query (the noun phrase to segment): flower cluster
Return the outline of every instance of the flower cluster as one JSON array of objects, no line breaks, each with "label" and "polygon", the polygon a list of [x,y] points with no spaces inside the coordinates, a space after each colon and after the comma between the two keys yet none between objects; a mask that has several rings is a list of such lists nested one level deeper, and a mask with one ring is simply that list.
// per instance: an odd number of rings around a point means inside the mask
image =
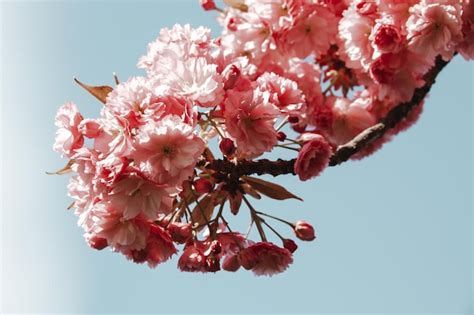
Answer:
[{"label": "flower cluster", "polygon": [[[298,151],[294,172],[303,181],[313,178],[323,171],[335,149],[375,124],[399,103],[410,101],[416,88],[425,85],[424,76],[439,56],[448,61],[457,51],[467,58],[474,58],[474,29],[472,1],[392,0],[363,1],[325,0],[224,0],[228,7],[221,9],[211,0],[200,0],[204,10],[219,10],[219,20],[223,27],[222,35],[213,40],[207,28],[176,25],[170,29],[162,29],[157,39],[149,44],[147,53],[138,61],[138,67],[147,71],[145,76],[131,78],[112,87],[92,87],[78,82],[104,104],[97,119],[83,118],[74,102],[65,103],[56,115],[57,134],[53,148],[70,161],[58,174],[74,171],[68,187],[74,210],[89,246],[99,250],[108,247],[137,263],[146,263],[151,267],[168,260],[183,246],[178,263],[179,270],[197,272],[236,271],[241,267],[260,275],[271,275],[284,271],[292,262],[297,245],[292,239],[282,236],[270,222],[281,222],[292,229],[296,238],[307,242],[316,239],[313,227],[305,221],[291,222],[255,209],[249,199],[264,195],[277,199],[297,198],[283,187],[254,177],[221,172],[208,167],[216,158],[209,148],[214,140],[218,145],[220,158],[237,166],[242,161],[252,160],[277,148]],[[227,216],[239,214],[242,203],[249,209],[251,220],[250,229],[257,231],[260,241],[255,241],[230,227]],[[422,107],[417,107],[397,126],[355,157],[360,158],[371,153],[396,134],[413,124],[419,116]],[[266,235],[270,230],[280,242],[269,240]]]}]

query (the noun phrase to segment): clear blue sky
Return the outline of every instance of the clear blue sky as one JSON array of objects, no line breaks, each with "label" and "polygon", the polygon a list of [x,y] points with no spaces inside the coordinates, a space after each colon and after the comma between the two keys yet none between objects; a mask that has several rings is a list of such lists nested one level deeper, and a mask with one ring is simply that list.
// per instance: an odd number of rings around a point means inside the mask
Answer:
[{"label": "clear blue sky", "polygon": [[264,200],[256,204],[260,209],[292,219],[305,218],[317,227],[317,242],[302,244],[295,255],[295,263],[286,273],[272,278],[256,278],[249,272],[206,274],[181,273],[176,270],[176,259],[153,270],[130,263],[115,253],[93,251],[86,246],[73,214],[65,210],[71,201],[66,195],[67,177],[48,177],[43,172],[56,169],[65,163],[51,149],[55,131],[53,122],[56,110],[64,102],[70,100],[77,102],[85,116],[96,116],[100,105],[71,81],[73,75],[93,84],[112,83],[111,73],[115,71],[122,78],[142,73],[135,68],[137,60],[162,27],[180,23],[210,26],[216,35],[219,30],[213,14],[202,12],[197,1],[1,1],[1,81],[2,245],[2,312],[61,312],[252,313],[274,312],[293,313],[355,313],[472,313],[472,148],[473,66],[458,57],[443,71],[427,102],[423,116],[418,124],[371,158],[329,169],[316,180],[302,184],[292,177],[279,178],[288,188],[305,199],[304,204],[296,201],[276,202]]}]

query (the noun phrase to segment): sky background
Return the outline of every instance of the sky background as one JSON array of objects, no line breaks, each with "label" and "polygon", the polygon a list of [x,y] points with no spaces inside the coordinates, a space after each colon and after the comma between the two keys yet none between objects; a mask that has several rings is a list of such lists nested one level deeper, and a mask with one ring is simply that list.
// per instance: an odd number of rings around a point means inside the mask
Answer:
[{"label": "sky background", "polygon": [[301,244],[294,257],[295,262],[287,272],[274,277],[255,277],[249,272],[206,274],[181,273],[176,268],[177,258],[154,269],[134,264],[107,250],[100,252],[87,248],[73,214],[65,208],[72,202],[66,195],[67,177],[47,176],[44,172],[58,169],[66,163],[52,149],[55,130],[54,118],[57,108],[66,101],[76,101],[85,117],[96,117],[101,104],[72,82],[73,75],[90,84],[112,84],[112,72],[117,72],[121,79],[143,73],[135,68],[138,57],[146,52],[147,43],[155,39],[160,28],[178,23],[209,26],[217,36],[219,29],[213,14],[202,11],[196,1],[169,1],[1,1],[1,123],[1,290],[1,312],[134,313],[148,312],[163,313],[435,313],[472,314],[472,228],[473,66],[458,57],[442,72],[429,98],[420,122],[370,158],[329,169],[317,179],[303,184],[291,176],[278,178],[278,182],[305,199],[304,203],[296,201],[275,202],[266,199],[256,203],[258,209],[294,220],[302,218],[312,222],[317,229],[318,241]]}]

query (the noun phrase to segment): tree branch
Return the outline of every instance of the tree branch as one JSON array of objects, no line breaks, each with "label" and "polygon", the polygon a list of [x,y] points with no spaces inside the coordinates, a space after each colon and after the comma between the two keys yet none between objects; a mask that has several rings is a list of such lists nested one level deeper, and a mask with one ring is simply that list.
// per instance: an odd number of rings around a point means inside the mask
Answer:
[{"label": "tree branch", "polygon": [[[425,85],[415,90],[412,99],[408,102],[402,103],[393,108],[379,123],[363,131],[347,143],[339,146],[330,159],[329,166],[335,166],[343,163],[350,159],[353,155],[365,148],[374,141],[382,137],[389,129],[393,128],[405,118],[410,112],[410,111],[421,103],[429,92],[437,76],[448,63],[450,61],[444,61],[441,57],[437,57],[434,67],[424,76]],[[294,166],[296,159],[286,160],[279,159],[274,161],[266,159],[262,159],[253,161],[239,161],[236,165],[230,161],[217,159],[207,165],[207,168],[232,177],[237,178],[254,174],[260,175],[267,174],[274,176],[289,174],[295,175]]]}]

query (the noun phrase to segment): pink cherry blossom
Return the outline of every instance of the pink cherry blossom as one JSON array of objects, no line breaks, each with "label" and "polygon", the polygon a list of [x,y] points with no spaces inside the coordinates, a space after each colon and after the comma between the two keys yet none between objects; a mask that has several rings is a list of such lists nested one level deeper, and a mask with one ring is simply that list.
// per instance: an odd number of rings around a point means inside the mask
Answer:
[{"label": "pink cherry blossom", "polygon": [[159,264],[165,262],[171,258],[177,251],[174,245],[172,240],[167,232],[161,227],[154,224],[149,224],[149,234],[146,241],[146,246],[142,249],[135,249],[131,250],[127,249],[122,249],[123,253],[132,260],[137,263],[142,263],[147,262],[149,267],[154,268]]},{"label": "pink cherry blossom", "polygon": [[204,27],[192,28],[189,24],[183,25],[175,24],[172,29],[164,28],[160,31],[159,37],[153,42],[148,45],[148,50],[147,55],[141,57],[138,63],[138,67],[147,70],[148,74],[153,75],[158,72],[162,71],[159,66],[161,65],[160,59],[164,56],[174,52],[174,55],[182,60],[192,57],[208,57],[210,52],[211,44],[210,29]]},{"label": "pink cherry blossom", "polygon": [[439,53],[446,59],[450,58],[454,51],[455,43],[459,42],[462,37],[462,21],[459,6],[455,4],[441,3],[424,0],[412,7],[410,17],[407,22],[407,29],[408,49],[422,56],[428,60],[433,60]]},{"label": "pink cherry blossom", "polygon": [[323,137],[318,135],[314,135],[313,139],[304,144],[299,153],[296,161],[294,167],[295,173],[299,176],[300,180],[305,181],[319,175],[324,169],[328,165],[329,159],[332,153],[332,150],[330,146]]},{"label": "pink cherry blossom", "polygon": [[263,275],[270,276],[285,271],[293,261],[291,252],[284,248],[281,248],[272,243],[266,242],[260,242],[249,246],[240,253],[239,259],[242,266],[247,269],[251,269],[255,275]]},{"label": "pink cherry blossom", "polygon": [[155,79],[161,84],[169,87],[176,94],[184,96],[195,102],[199,105],[205,107],[213,107],[219,105],[223,97],[223,78],[217,72],[217,65],[208,63],[207,59],[202,58],[191,58],[182,61],[175,59],[169,60],[169,57],[163,64],[159,73]]},{"label": "pink cherry blossom", "polygon": [[76,105],[69,101],[59,108],[55,120],[55,124],[57,128],[55,142],[53,147],[55,151],[67,156],[71,156],[78,149],[82,147],[84,143],[84,139],[79,129],[79,125],[83,119],[82,115],[80,114]]},{"label": "pink cherry blossom", "polygon": [[254,156],[270,151],[277,141],[277,133],[274,127],[274,123],[279,113],[277,107],[270,102],[270,93],[256,90],[242,92],[230,91],[225,102],[225,110],[224,114],[226,125],[226,129],[235,140],[237,144],[237,149],[240,154],[246,154]]},{"label": "pink cherry blossom", "polygon": [[286,48],[295,56],[300,58],[304,58],[313,53],[317,55],[323,54],[329,49],[330,45],[335,43],[337,33],[338,19],[332,12],[325,7],[320,5],[305,5],[302,12],[297,18],[294,25],[284,35],[284,40]]},{"label": "pink cherry blossom", "polygon": [[159,213],[169,213],[171,209],[173,200],[173,194],[175,191],[171,188],[162,185],[158,185],[143,177],[132,174],[132,175],[119,180],[111,187],[111,191],[109,195],[110,201],[116,208],[123,212],[123,218],[127,220],[131,219],[141,214],[150,219],[155,219]]},{"label": "pink cherry blossom", "polygon": [[276,74],[267,72],[257,79],[257,83],[261,91],[269,91],[271,102],[277,106],[282,112],[293,116],[297,116],[305,112],[305,99],[303,94],[296,83],[296,82],[290,80]]},{"label": "pink cherry blossom", "polygon": [[339,36],[343,42],[344,48],[342,56],[347,56],[346,64],[350,67],[357,69],[361,68],[366,69],[371,61],[371,58],[373,51],[369,38],[375,23],[373,17],[363,15],[357,12],[356,8],[353,6],[344,12],[343,17],[339,24]]},{"label": "pink cherry blossom", "polygon": [[94,217],[94,227],[92,231],[98,236],[106,239],[108,243],[113,249],[126,250],[140,250],[145,248],[148,234],[149,232],[146,222],[143,218],[137,217],[130,220],[124,220],[121,209],[115,209],[111,203],[105,202],[100,202],[94,205],[93,213]]},{"label": "pink cherry blossom", "polygon": [[193,133],[193,128],[183,122],[176,116],[167,116],[158,122],[150,122],[142,127],[138,132],[132,156],[135,161],[139,166],[141,170],[150,175],[153,180],[161,184],[166,184],[170,185],[179,183],[191,175],[200,155],[202,154],[205,145],[203,140]]},{"label": "pink cherry blossom", "polygon": [[[292,255],[298,248],[296,241],[311,241],[316,238],[313,226],[302,220],[292,223],[270,209],[262,210],[250,200],[268,197],[277,199],[298,198],[283,187],[254,176],[292,174],[305,181],[320,175],[327,166],[346,159],[360,159],[372,154],[419,119],[423,106],[420,87],[431,88],[433,64],[439,69],[439,55],[447,62],[458,52],[467,59],[474,59],[474,0],[226,0],[217,4],[211,0],[200,0],[203,10],[213,10],[224,29],[214,40],[209,28],[180,25],[162,29],[156,39],[148,45],[147,53],[139,59],[138,67],[145,70],[143,76],[132,77],[112,87],[80,85],[103,103],[96,117],[84,119],[74,103],[65,103],[57,112],[55,123],[58,128],[53,149],[69,159],[66,166],[53,174],[72,173],[68,186],[68,195],[74,200],[71,205],[87,244],[98,251],[108,248],[134,262],[154,267],[169,260],[179,252],[178,270],[207,273],[222,271],[252,270],[255,275],[273,275],[285,271],[293,261]],[[400,109],[404,117],[392,127],[372,137],[370,128],[393,119]],[[251,218],[251,229],[244,236],[231,218],[244,213]],[[357,142],[355,154],[341,159],[341,154],[360,134],[369,136],[370,143]],[[277,224],[283,222],[293,228],[295,241],[287,237],[291,230],[277,231]],[[269,156],[259,157],[278,148],[279,157]],[[404,113],[413,99],[419,105]],[[271,242],[276,239],[281,246]]]}]

